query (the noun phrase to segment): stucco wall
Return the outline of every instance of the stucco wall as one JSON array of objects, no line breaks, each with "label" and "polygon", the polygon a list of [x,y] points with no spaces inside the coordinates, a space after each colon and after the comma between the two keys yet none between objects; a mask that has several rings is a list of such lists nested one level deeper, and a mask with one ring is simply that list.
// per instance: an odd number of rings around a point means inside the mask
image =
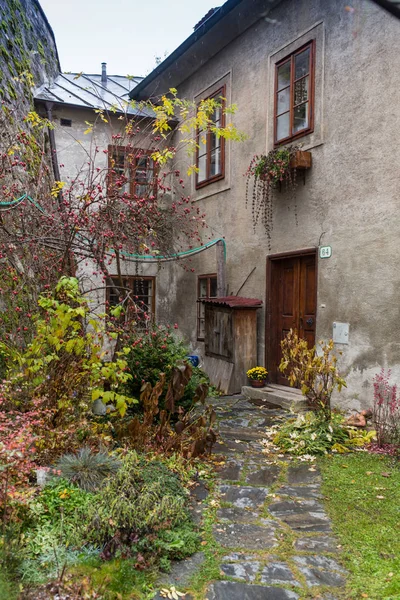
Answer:
[{"label": "stucco wall", "polygon": [[[334,321],[350,323],[349,344],[336,346],[343,353],[340,363],[349,387],[340,396],[341,406],[359,408],[372,402],[372,378],[381,366],[392,368],[392,380],[400,384],[400,325],[399,314],[400,264],[398,257],[400,222],[398,218],[400,145],[395,137],[400,125],[400,24],[396,19],[372,3],[359,0],[352,5],[355,10],[351,12],[345,0],[285,0],[265,19],[261,19],[180,86],[179,95],[193,99],[206,90],[212,91],[223,76],[228,79],[227,98],[239,106],[235,121],[236,126],[248,134],[247,142],[230,144],[226,180],[197,191],[192,187],[192,195],[206,212],[210,238],[225,235],[227,246],[227,277],[229,292],[237,293],[247,276],[256,268],[241,291],[241,295],[265,299],[266,255],[328,245],[332,246],[332,258],[318,260],[317,339],[330,339]],[[306,175],[305,185],[299,181],[295,203],[286,192],[279,193],[274,202],[273,229],[270,251],[265,233],[260,226],[253,232],[251,211],[245,209],[245,171],[253,155],[267,152],[272,146],[273,69],[275,57],[284,56],[310,37],[316,38],[316,124],[314,133],[299,140],[312,152],[313,167]],[[193,260],[194,273],[178,275],[178,294],[172,301],[172,309],[187,336],[195,341],[196,321],[196,288],[197,274],[216,272],[215,250],[209,250]],[[259,361],[263,363],[265,348],[264,309],[259,316]],[[180,165],[183,170],[188,159],[181,155]]]},{"label": "stucco wall", "polygon": [[[94,123],[97,114],[91,109],[83,109],[69,106],[53,105],[53,119],[58,161],[60,165],[60,174],[61,180],[69,184],[76,178],[84,180],[91,160],[95,160],[95,167],[103,171],[108,168],[108,155],[104,152],[112,141],[112,136],[122,132],[124,125],[117,116],[107,115],[108,124],[98,119],[92,132],[84,133],[88,128],[88,123]],[[176,316],[171,309],[171,298],[177,297],[177,281],[181,268],[176,269],[170,262],[147,263],[143,262],[138,263],[126,260],[121,265],[123,275],[156,277],[155,286],[156,291],[155,306],[155,314],[158,323],[166,324],[175,323]],[[80,263],[78,274],[83,291],[92,290],[89,295],[92,307],[102,312],[104,311],[105,291],[101,276],[96,274],[97,270],[90,260]],[[149,137],[141,141],[139,133],[135,143],[137,147],[146,149],[149,144]],[[71,120],[71,127],[61,126],[61,119]],[[117,273],[116,264],[110,264],[110,273]]]}]

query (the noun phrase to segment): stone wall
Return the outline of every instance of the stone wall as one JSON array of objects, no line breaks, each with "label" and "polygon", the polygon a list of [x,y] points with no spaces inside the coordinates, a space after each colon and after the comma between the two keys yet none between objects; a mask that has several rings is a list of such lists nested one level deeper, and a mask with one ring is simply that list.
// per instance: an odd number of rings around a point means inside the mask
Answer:
[{"label": "stone wall", "polygon": [[59,62],[54,34],[40,5],[37,0],[0,0],[0,97],[1,101],[18,113],[17,118],[23,116],[33,107],[32,86],[38,86],[56,76],[60,69]]}]

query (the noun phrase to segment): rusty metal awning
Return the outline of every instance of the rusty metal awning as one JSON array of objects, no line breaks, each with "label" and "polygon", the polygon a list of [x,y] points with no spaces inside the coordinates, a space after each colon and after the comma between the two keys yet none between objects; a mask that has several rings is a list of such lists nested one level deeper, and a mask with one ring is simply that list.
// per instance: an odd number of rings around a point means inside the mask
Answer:
[{"label": "rusty metal awning", "polygon": [[258,299],[241,297],[237,296],[225,296],[227,297],[205,298],[200,300],[202,303],[207,304],[217,305],[240,309],[241,308],[260,308],[263,304],[262,300]]}]

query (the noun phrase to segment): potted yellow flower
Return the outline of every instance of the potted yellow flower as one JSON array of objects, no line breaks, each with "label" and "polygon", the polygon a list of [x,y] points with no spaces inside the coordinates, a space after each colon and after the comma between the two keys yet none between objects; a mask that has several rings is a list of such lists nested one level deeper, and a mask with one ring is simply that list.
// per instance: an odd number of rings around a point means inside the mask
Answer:
[{"label": "potted yellow flower", "polygon": [[251,387],[264,387],[266,383],[266,379],[268,374],[268,372],[265,368],[260,366],[256,366],[256,367],[249,369],[246,374],[250,381]]}]

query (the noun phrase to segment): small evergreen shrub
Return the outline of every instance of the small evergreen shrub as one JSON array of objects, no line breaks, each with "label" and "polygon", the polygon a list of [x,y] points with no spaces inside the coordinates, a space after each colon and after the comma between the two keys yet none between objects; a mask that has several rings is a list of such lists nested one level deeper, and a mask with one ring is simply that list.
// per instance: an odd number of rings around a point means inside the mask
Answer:
[{"label": "small evergreen shrub", "polygon": [[116,473],[121,466],[121,462],[108,454],[104,452],[94,453],[89,447],[83,447],[75,454],[67,454],[61,457],[54,468],[61,473],[60,475],[71,482],[76,484],[82,489],[86,491],[95,491],[106,478]]},{"label": "small evergreen shrub", "polygon": [[[130,452],[123,459],[121,467],[113,478],[96,494],[87,516],[89,525],[84,538],[91,543],[104,546],[103,557],[107,559],[118,553],[129,554],[138,552],[156,556],[164,555],[168,558],[187,556],[195,550],[197,539],[188,509],[188,496],[177,476],[159,461],[149,461],[134,452]],[[185,535],[191,539],[191,543],[177,543],[181,537],[179,532],[182,527]]]}]

